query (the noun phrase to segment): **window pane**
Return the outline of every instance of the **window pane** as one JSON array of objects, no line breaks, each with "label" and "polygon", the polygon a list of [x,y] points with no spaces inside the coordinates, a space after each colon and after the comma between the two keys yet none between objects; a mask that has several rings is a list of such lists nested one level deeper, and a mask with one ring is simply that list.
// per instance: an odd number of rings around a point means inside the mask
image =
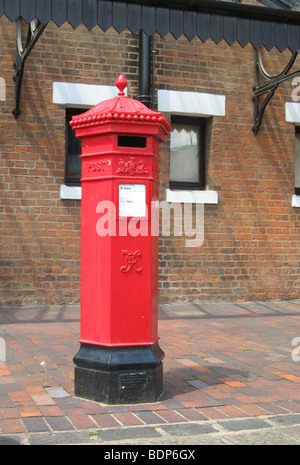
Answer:
[{"label": "window pane", "polygon": [[81,176],[81,159],[79,158],[80,152],[76,154],[68,154],[68,168],[67,166],[68,172],[67,176],[70,182],[72,179],[77,180],[75,179],[80,180]]},{"label": "window pane", "polygon": [[75,137],[75,131],[70,127],[69,123],[73,115],[81,114],[85,111],[81,109],[66,109],[66,163],[65,184],[80,184],[81,172],[81,159],[78,157],[81,153],[81,140]]},{"label": "window pane", "polygon": [[170,146],[170,181],[193,182],[199,182],[199,126],[183,124],[172,124],[173,129],[171,133]]}]

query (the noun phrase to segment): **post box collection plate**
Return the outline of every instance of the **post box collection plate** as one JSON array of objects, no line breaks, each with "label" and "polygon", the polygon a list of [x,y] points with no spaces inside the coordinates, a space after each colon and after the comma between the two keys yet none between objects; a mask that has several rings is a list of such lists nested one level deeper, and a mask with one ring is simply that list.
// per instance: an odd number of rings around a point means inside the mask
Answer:
[{"label": "post box collection plate", "polygon": [[146,217],[146,184],[119,184],[119,217]]}]

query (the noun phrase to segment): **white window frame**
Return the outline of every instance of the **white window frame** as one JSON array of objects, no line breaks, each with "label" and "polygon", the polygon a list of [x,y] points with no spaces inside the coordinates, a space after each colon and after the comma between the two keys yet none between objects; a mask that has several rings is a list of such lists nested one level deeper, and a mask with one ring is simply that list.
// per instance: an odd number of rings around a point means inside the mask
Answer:
[{"label": "white window frame", "polygon": [[[53,103],[60,104],[69,107],[76,107],[86,109],[90,108],[105,100],[112,98],[118,95],[118,89],[114,86],[92,85],[78,83],[58,82],[53,82]],[[68,186],[64,184],[60,186],[60,199],[69,200],[81,200],[81,186]]]},{"label": "white window frame", "polygon": [[[158,111],[163,112],[170,113],[174,115],[204,117],[221,116],[225,116],[225,107],[226,99],[224,95],[209,94],[203,93],[166,90],[158,90]],[[166,199],[168,202],[189,203],[218,204],[218,192],[211,190],[172,190],[168,188],[166,191]]]}]

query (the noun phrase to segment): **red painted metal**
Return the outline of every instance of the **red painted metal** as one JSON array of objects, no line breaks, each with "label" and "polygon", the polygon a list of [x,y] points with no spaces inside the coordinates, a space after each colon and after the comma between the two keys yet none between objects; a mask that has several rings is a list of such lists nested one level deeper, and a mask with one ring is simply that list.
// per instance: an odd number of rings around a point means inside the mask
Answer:
[{"label": "red painted metal", "polygon": [[115,83],[120,91],[117,97],[100,103],[82,115],[74,116],[70,123],[77,137],[82,139],[82,159],[81,268],[81,337],[79,342],[104,346],[135,346],[156,344],[158,337],[158,236],[151,234],[152,202],[159,200],[159,142],[164,141],[171,128],[161,114],[148,108],[140,102],[125,96],[126,79],[121,74]]}]

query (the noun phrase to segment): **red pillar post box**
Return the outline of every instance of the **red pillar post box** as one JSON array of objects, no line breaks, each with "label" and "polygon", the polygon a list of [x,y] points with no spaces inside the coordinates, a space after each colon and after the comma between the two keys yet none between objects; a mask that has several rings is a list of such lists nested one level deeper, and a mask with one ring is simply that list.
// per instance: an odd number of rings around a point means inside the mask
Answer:
[{"label": "red pillar post box", "polygon": [[119,92],[117,97],[100,103],[85,113],[72,118],[71,125],[77,137],[82,140],[82,180],[81,247],[81,322],[80,349],[74,358],[75,368],[75,395],[109,404],[149,402],[157,401],[162,392],[162,361],[164,354],[158,343],[158,234],[153,232],[153,220],[159,196],[159,144],[170,131],[170,126],[160,113],[151,110],[137,100],[126,97],[123,91],[127,84],[126,79],[121,74],[116,82]]}]

